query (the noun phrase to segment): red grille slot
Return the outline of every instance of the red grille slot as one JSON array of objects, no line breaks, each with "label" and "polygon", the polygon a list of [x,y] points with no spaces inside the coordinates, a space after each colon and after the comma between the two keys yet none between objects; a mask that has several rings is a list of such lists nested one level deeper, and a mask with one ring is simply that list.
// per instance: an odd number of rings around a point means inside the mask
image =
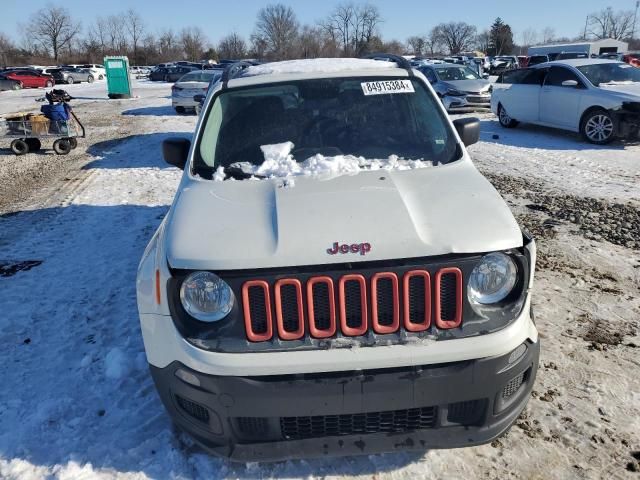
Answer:
[{"label": "red grille slot", "polygon": [[366,279],[361,275],[357,274],[349,274],[341,277],[339,281],[340,324],[342,332],[345,336],[355,336],[364,335],[368,330],[367,313]]},{"label": "red grille slot", "polygon": [[307,282],[307,300],[309,324],[309,330],[312,336],[316,338],[325,338],[332,337],[336,332],[336,310],[334,285],[332,277],[322,276],[310,278]]},{"label": "red grille slot", "polygon": [[243,283],[242,292],[245,327],[247,338],[253,342],[259,342],[271,339],[273,335],[273,327],[271,309],[271,301],[268,282],[261,280],[254,280]]},{"label": "red grille slot", "polygon": [[459,327],[462,320],[462,273],[459,268],[452,267],[450,268],[444,268],[438,271],[435,278],[435,322],[437,327],[443,329],[449,329]]},{"label": "red grille slot", "polygon": [[397,274],[389,272],[379,272],[372,276],[371,280],[372,310],[372,325],[375,332],[381,334],[389,334],[398,330],[400,322],[399,291]]},{"label": "red grille slot", "polygon": [[403,277],[404,326],[407,331],[414,332],[418,332],[426,330],[431,326],[431,281],[429,272],[422,270],[414,270],[405,273]]},{"label": "red grille slot", "polygon": [[[300,281],[296,279],[281,279],[276,282],[274,287],[276,319],[278,332],[279,337],[284,340],[295,340],[301,338],[304,334],[304,313],[302,295],[302,287]],[[293,290],[285,293],[285,289],[291,289]]]}]

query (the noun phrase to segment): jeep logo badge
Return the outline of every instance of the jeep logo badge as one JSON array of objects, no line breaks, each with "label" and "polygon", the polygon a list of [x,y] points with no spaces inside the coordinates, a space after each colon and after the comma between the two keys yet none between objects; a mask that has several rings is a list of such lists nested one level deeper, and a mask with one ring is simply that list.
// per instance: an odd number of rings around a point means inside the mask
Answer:
[{"label": "jeep logo badge", "polygon": [[369,243],[339,244],[339,242],[334,242],[332,248],[329,248],[326,250],[327,254],[334,255],[339,254],[337,253],[344,254],[352,253],[356,254],[359,253],[364,256],[371,250],[371,246]]}]

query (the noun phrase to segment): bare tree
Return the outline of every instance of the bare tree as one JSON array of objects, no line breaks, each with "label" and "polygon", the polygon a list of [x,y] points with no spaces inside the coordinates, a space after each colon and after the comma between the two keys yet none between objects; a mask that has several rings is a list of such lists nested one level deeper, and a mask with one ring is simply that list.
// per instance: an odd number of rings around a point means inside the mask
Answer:
[{"label": "bare tree", "polygon": [[438,31],[434,26],[425,38],[425,48],[428,49],[430,55],[433,55],[441,51],[441,43]]},{"label": "bare tree", "polygon": [[186,59],[193,61],[197,61],[201,59],[203,53],[206,49],[206,45],[207,41],[204,32],[198,27],[189,27],[182,30],[180,36],[180,42]]},{"label": "bare tree", "polygon": [[245,57],[247,52],[247,46],[245,40],[235,32],[233,32],[222,39],[218,45],[218,53],[221,59],[240,59]]},{"label": "bare tree", "polygon": [[[356,56],[360,56],[372,49],[371,44],[372,39],[377,36],[379,24],[382,23],[382,17],[377,7],[370,4],[365,4],[355,9],[355,17],[353,17],[353,25],[355,44],[354,48]],[[392,46],[396,47],[395,42]]]},{"label": "bare tree", "polygon": [[291,7],[280,4],[274,4],[261,9],[258,14],[254,32],[252,36],[252,40],[254,44],[258,43],[266,47],[264,54],[269,57],[275,59],[284,59],[293,58],[295,50],[295,43],[298,35],[299,25],[295,13]]},{"label": "bare tree", "polygon": [[549,27],[545,27],[542,31],[542,43],[546,44],[554,41],[556,37],[555,29],[552,27],[547,26]]},{"label": "bare tree", "polygon": [[435,33],[437,38],[448,47],[449,53],[456,54],[469,48],[470,48],[476,36],[476,27],[463,22],[450,22],[448,23],[441,23],[435,27]]},{"label": "bare tree", "polygon": [[121,21],[120,17],[116,15],[111,15],[105,19],[105,26],[107,39],[110,53],[123,55],[126,51],[127,47],[127,42],[125,28]]},{"label": "bare tree", "polygon": [[9,61],[12,56],[15,47],[9,38],[6,34],[0,32],[0,65],[6,66],[10,63]]},{"label": "bare tree", "polygon": [[374,47],[373,40],[378,36],[378,28],[382,21],[381,14],[376,6],[369,4],[356,5],[352,3],[345,3],[337,6],[327,18],[320,22],[320,26],[335,42],[340,44],[344,56],[360,56],[368,51],[380,49],[381,45]]},{"label": "bare tree", "polygon": [[88,31],[88,37],[87,41],[99,48],[100,54],[103,58],[106,54],[108,42],[107,28],[107,24],[106,20],[102,17],[98,17],[92,26],[91,25]]},{"label": "bare tree", "polygon": [[338,5],[333,11],[321,24],[322,28],[329,33],[341,45],[344,56],[350,56],[352,51],[353,43],[353,25],[356,14],[356,9],[352,3]]},{"label": "bare tree", "polygon": [[589,15],[587,20],[588,28],[588,33],[594,36],[598,39],[611,38],[618,40],[627,39],[632,36],[634,27],[634,11],[621,11],[615,12],[609,7],[601,11]]},{"label": "bare tree", "polygon": [[80,23],[74,21],[66,8],[53,6],[49,4],[32,15],[27,27],[30,36],[53,54],[53,58],[57,62],[62,49],[69,46],[74,37],[78,35],[81,29]]},{"label": "bare tree", "polygon": [[424,38],[419,36],[411,36],[406,40],[407,46],[409,51],[415,55],[422,55],[426,50],[426,42]]},{"label": "bare tree", "polygon": [[131,42],[131,46],[133,50],[133,60],[135,65],[139,64],[138,57],[138,47],[144,33],[145,26],[142,18],[134,9],[130,9],[126,12],[125,19],[125,23],[129,36]]},{"label": "bare tree", "polygon": [[537,43],[538,39],[538,34],[536,30],[532,28],[528,28],[523,31],[520,36],[521,38],[521,43],[523,47],[528,47]]},{"label": "bare tree", "polygon": [[486,54],[488,52],[490,45],[490,33],[488,30],[484,30],[476,36],[475,43],[477,49],[482,52]]}]

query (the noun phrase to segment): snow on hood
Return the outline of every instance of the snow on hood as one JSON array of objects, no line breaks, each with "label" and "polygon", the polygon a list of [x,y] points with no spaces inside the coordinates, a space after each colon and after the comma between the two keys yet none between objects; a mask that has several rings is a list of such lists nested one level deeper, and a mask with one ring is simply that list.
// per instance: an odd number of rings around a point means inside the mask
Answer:
[{"label": "snow on hood", "polygon": [[249,67],[242,72],[242,77],[259,75],[276,74],[293,74],[316,73],[335,73],[345,71],[353,71],[388,68],[398,68],[394,62],[388,62],[366,59],[340,58],[318,58],[320,59],[295,60],[275,62]]},{"label": "snow on hood", "polygon": [[[326,156],[317,154],[301,162],[296,161],[291,153],[295,145],[291,141],[277,144],[266,145],[260,146],[265,159],[261,165],[254,165],[247,162],[234,163],[233,166],[238,167],[244,172],[248,174],[266,178],[302,176],[318,176],[326,179],[341,175],[352,175],[364,170],[404,170],[431,167],[433,162],[428,161],[400,159],[397,155],[392,155],[385,159],[368,159],[351,155]],[[225,178],[223,167],[218,167],[214,175],[214,180],[221,181]]]},{"label": "snow on hood", "polygon": [[[295,188],[284,188],[282,179],[214,182],[196,178],[187,181],[176,198],[167,219],[164,240],[169,264],[174,268],[223,270],[250,269],[424,257],[457,253],[476,253],[520,247],[522,243],[522,235],[510,209],[491,185],[467,159],[445,165],[415,170],[363,171],[356,175],[340,175],[326,180],[312,176],[295,176]],[[364,254],[331,255],[327,252],[336,244],[370,244],[370,249]]]},{"label": "snow on hood", "polygon": [[601,83],[598,87],[602,89],[608,91],[625,94],[625,96],[636,97],[632,100],[640,101],[640,82],[612,82],[607,84]]}]

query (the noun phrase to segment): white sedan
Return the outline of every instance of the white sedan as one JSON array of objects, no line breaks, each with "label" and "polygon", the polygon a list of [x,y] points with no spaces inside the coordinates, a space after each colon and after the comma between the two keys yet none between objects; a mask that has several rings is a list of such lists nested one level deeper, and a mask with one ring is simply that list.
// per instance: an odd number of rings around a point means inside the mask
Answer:
[{"label": "white sedan", "polygon": [[199,104],[200,103],[194,100],[194,96],[199,95],[206,95],[210,84],[222,77],[223,69],[213,69],[209,70],[199,70],[188,73],[180,78],[172,87],[172,105],[177,113],[185,113],[186,110],[192,110],[197,112]]},{"label": "white sedan", "polygon": [[494,85],[491,100],[492,111],[498,116],[500,124],[507,128],[513,128],[520,122],[542,125],[581,133],[586,140],[595,144],[605,144],[617,137],[634,138],[640,134],[640,70],[625,63],[606,60],[575,59],[543,63],[529,68],[505,72]]}]

